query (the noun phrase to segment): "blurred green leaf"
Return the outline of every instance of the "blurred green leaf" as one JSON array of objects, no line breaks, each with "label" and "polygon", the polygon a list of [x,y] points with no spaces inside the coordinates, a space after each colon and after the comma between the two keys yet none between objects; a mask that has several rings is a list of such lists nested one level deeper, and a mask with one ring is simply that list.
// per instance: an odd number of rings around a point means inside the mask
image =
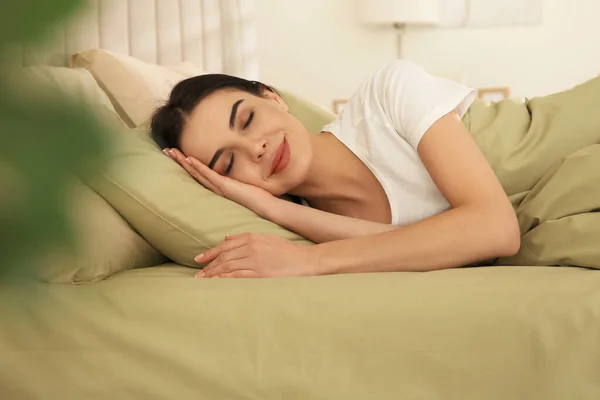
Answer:
[{"label": "blurred green leaf", "polygon": [[[27,276],[44,250],[71,243],[67,190],[70,179],[81,165],[88,164],[101,155],[105,144],[104,124],[85,107],[69,96],[57,93],[47,99],[26,100],[11,92],[9,82],[5,82],[8,75],[3,73],[0,67],[0,281],[7,277]],[[57,23],[77,11],[87,2],[83,0],[20,0],[0,3],[0,56],[11,46],[22,44],[34,45],[42,41]]]},{"label": "blurred green leaf", "polygon": [[11,91],[0,89],[0,184],[3,190],[0,200],[0,279],[19,263],[21,269],[33,262],[34,257],[50,246],[70,244],[68,212],[68,202],[65,195],[69,181],[76,170],[96,159],[106,145],[103,124],[85,108],[66,97],[57,94],[51,101],[23,101],[7,96]]},{"label": "blurred green leaf", "polygon": [[84,0],[25,0],[9,1],[3,0],[0,7],[0,50],[7,44],[17,42],[29,42],[37,40],[42,36],[56,23],[61,19],[67,17],[86,3]]}]

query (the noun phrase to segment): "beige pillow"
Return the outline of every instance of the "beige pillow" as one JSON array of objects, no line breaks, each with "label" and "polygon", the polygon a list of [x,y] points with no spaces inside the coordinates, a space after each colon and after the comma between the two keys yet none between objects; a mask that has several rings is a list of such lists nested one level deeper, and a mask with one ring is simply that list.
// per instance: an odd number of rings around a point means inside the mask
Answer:
[{"label": "beige pillow", "polygon": [[92,49],[74,54],[71,58],[70,66],[84,68],[90,71],[98,83],[109,96],[122,119],[131,127],[136,127],[147,123],[152,113],[157,106],[165,102],[173,86],[183,79],[206,73],[189,62],[171,66],[165,66],[150,64],[130,56],[116,53],[101,49]]},{"label": "beige pillow", "polygon": [[[127,223],[106,201],[74,176],[66,199],[76,242],[76,249],[55,249],[37,259],[41,259],[38,275],[41,279],[52,282],[69,283],[81,283],[97,281],[120,271],[159,264],[166,259],[159,253],[138,234]],[[10,76],[12,87],[21,97],[38,99],[49,98],[58,91],[70,94],[106,122],[109,129],[118,131],[126,127],[118,116],[110,100],[88,70],[78,68],[76,69],[48,66],[13,67],[6,71]]]},{"label": "beige pillow", "polygon": [[67,205],[75,244],[74,248],[63,249],[55,248],[43,257],[37,271],[40,278],[49,282],[78,284],[98,281],[120,271],[157,265],[165,261],[164,257],[131,228],[127,222],[104,200],[92,190],[76,179],[72,180],[67,199]]},{"label": "beige pillow", "polygon": [[107,95],[100,87],[90,72],[82,68],[72,68],[49,66],[32,66],[28,67],[22,67],[10,68],[4,72],[10,75],[9,81],[17,93],[25,98],[43,99],[55,95],[56,90],[73,96],[84,105],[97,114],[116,114],[116,111]]}]

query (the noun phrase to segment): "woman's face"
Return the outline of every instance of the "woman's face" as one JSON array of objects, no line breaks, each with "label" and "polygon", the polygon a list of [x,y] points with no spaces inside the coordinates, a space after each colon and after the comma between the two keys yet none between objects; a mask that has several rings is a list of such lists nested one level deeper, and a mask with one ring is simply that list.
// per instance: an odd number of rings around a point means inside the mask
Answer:
[{"label": "woman's face", "polygon": [[261,98],[239,90],[224,89],[216,91],[201,101],[195,108],[188,119],[181,138],[181,150],[185,155],[194,157],[220,174],[248,184],[260,187],[277,196],[287,193],[302,183],[307,175],[312,158],[312,151],[310,135],[299,121],[288,113],[288,107],[281,97],[267,90]]}]

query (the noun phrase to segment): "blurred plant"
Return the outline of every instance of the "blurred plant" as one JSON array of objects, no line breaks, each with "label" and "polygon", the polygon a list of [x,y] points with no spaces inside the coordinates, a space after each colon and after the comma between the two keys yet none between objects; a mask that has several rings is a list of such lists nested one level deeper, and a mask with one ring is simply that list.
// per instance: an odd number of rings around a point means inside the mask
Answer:
[{"label": "blurred plant", "polygon": [[[73,99],[57,93],[48,99],[28,100],[14,93],[14,87],[0,67],[0,280],[29,276],[39,254],[56,245],[71,245],[72,241],[67,213],[66,191],[69,176],[84,163],[97,159],[105,146],[102,122],[87,109]],[[16,45],[35,45],[43,40],[57,22],[77,11],[85,2],[81,0],[21,0],[0,4],[0,57],[5,56],[10,48]]]}]

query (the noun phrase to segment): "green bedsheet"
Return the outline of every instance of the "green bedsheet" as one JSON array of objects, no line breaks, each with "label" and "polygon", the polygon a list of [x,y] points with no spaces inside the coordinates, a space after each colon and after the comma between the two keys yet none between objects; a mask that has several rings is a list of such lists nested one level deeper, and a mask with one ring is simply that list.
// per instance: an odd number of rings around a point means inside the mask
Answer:
[{"label": "green bedsheet", "polygon": [[5,400],[186,399],[323,400],[342,399],[547,400],[600,399],[600,273],[590,269],[551,267],[503,267],[467,268],[426,273],[379,273],[283,279],[240,280],[191,278],[191,270],[174,265],[127,271],[99,283],[81,286],[49,285],[0,289],[0,398]]},{"label": "green bedsheet", "polygon": [[567,265],[600,268],[600,175],[600,78],[596,78],[565,92],[523,101],[508,100],[492,104],[479,100],[471,107],[464,119],[465,123],[494,169],[517,211],[522,235],[522,248],[516,256],[499,260],[499,264],[520,265]]}]

